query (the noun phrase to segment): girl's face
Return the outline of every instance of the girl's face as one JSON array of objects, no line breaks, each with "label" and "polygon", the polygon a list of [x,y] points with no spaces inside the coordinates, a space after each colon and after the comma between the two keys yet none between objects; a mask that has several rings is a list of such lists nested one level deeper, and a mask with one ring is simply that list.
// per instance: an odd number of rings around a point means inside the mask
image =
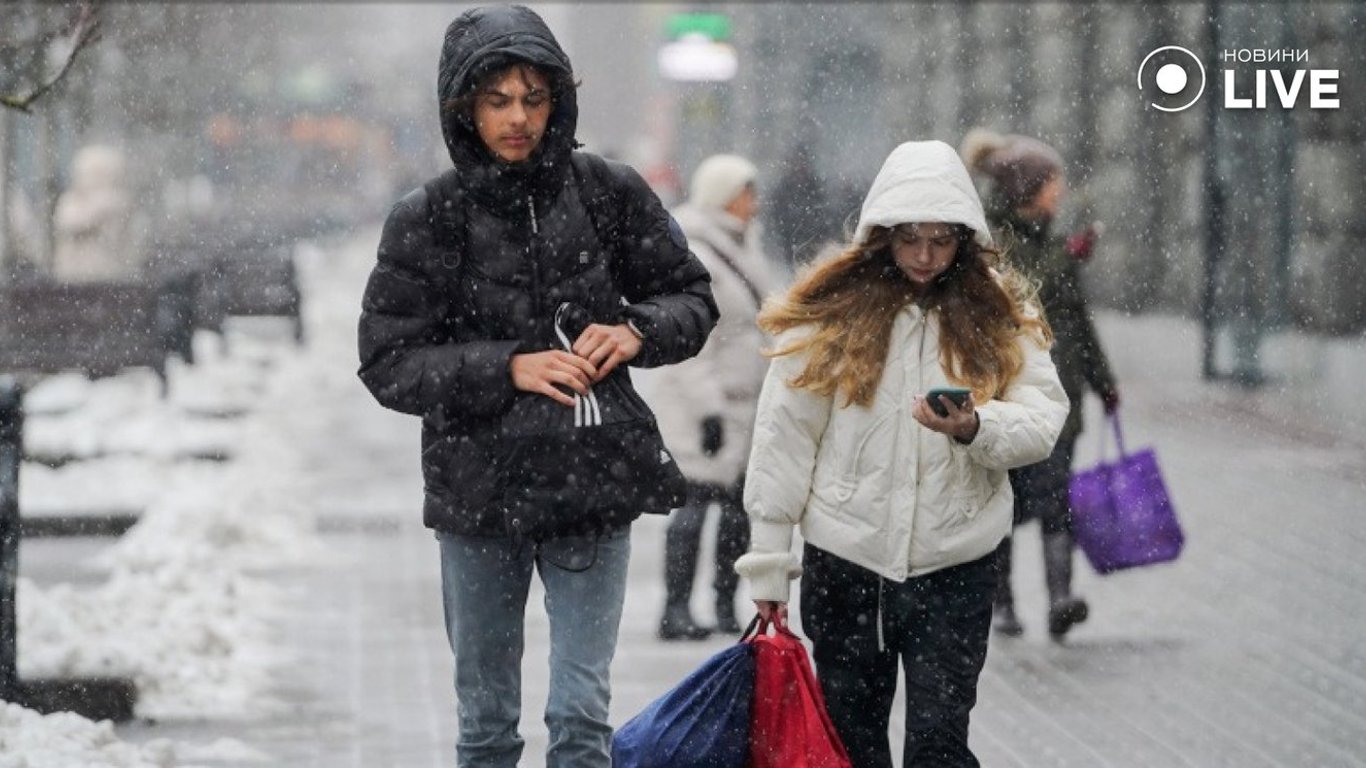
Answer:
[{"label": "girl's face", "polygon": [[891,241],[892,252],[897,267],[907,276],[917,289],[922,289],[946,271],[953,261],[958,248],[958,236],[953,225],[942,223],[910,223],[897,226],[892,230]]}]

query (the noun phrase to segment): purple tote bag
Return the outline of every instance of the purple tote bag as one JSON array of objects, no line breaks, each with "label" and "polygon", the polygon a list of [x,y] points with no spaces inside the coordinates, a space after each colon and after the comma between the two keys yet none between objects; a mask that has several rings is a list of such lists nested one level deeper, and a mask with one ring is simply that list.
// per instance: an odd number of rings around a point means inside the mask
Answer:
[{"label": "purple tote bag", "polygon": [[1076,541],[1097,573],[1104,574],[1123,569],[1169,561],[1177,558],[1183,546],[1184,536],[1176,517],[1153,451],[1149,448],[1129,455],[1125,450],[1118,412],[1110,416],[1120,455],[1119,459],[1112,463],[1105,461],[1103,449],[1100,463],[1090,469],[1074,473],[1070,482],[1069,492]]}]

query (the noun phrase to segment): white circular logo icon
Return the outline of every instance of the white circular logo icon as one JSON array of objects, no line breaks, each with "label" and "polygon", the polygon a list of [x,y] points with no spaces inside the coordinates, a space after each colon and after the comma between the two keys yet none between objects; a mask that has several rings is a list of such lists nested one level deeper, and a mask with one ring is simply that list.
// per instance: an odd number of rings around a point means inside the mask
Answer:
[{"label": "white circular logo icon", "polygon": [[[1145,56],[1138,69],[1137,81],[1140,92],[1144,86],[1143,80],[1144,70],[1149,61],[1156,55],[1164,51],[1176,51],[1193,61],[1199,74],[1199,84],[1193,97],[1187,102],[1178,106],[1164,106],[1155,102],[1149,102],[1149,106],[1164,112],[1180,112],[1194,105],[1202,96],[1206,83],[1205,71],[1203,65],[1195,54],[1183,47],[1169,45],[1154,49]],[[1169,62],[1157,68],[1154,83],[1158,91],[1169,96],[1174,96],[1186,90],[1190,82],[1190,71],[1189,66],[1174,62]]]}]

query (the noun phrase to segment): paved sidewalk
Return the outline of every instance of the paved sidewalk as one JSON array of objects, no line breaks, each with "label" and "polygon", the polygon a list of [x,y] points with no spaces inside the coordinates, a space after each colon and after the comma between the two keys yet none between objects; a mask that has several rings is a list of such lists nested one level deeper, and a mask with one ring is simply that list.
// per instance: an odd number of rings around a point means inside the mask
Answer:
[{"label": "paved sidewalk", "polygon": [[[1092,618],[1061,645],[1047,641],[1037,529],[1020,531],[1017,582],[1026,637],[993,642],[974,720],[973,743],[986,766],[1345,766],[1366,764],[1366,650],[1362,650],[1366,531],[1361,522],[1366,488],[1366,440],[1345,425],[1362,425],[1361,397],[1310,420],[1285,393],[1250,394],[1197,381],[1194,327],[1184,319],[1104,317],[1101,326],[1120,378],[1129,446],[1155,446],[1189,538],[1187,551],[1175,564],[1100,578],[1079,563],[1078,589],[1092,602]],[[297,599],[281,630],[299,661],[280,676],[278,695],[289,703],[288,712],[246,722],[137,725],[122,730],[126,739],[234,736],[272,756],[269,765],[386,768],[453,765],[454,703],[440,610],[436,544],[419,522],[418,422],[380,409],[355,381],[352,336],[358,299],[376,233],[370,231],[337,253],[312,291],[332,297],[311,300],[310,338],[332,356],[304,421],[314,429],[296,438],[314,472],[319,535],[339,556],[330,566],[279,575]],[[664,519],[645,519],[635,526],[630,584],[615,676],[614,722],[622,723],[727,641],[665,645],[652,636],[660,604]],[[527,630],[524,766],[543,766],[546,628],[535,590]],[[1093,409],[1078,464],[1094,459],[1099,420]],[[1324,359],[1359,361],[1349,344]],[[698,614],[708,618],[706,585],[698,585]]]}]

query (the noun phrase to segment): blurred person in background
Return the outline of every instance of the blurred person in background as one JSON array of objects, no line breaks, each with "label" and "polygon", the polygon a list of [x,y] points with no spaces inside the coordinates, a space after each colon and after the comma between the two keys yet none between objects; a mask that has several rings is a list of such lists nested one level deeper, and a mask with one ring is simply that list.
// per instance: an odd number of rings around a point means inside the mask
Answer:
[{"label": "blurred person in background", "polygon": [[[816,671],[833,723],[857,768],[891,768],[889,720],[901,665],[906,679],[904,766],[978,766],[968,744],[969,719],[986,655],[997,579],[996,550],[1011,530],[1012,496],[1006,471],[1047,457],[1066,417],[1067,401],[1048,352],[1050,333],[1024,279],[999,261],[976,190],[955,150],[941,141],[903,143],[888,157],[868,192],[850,243],[806,267],[785,295],[769,302],[759,316],[760,327],[778,337],[758,405],[744,499],[751,526],[751,549],[736,563],[762,616],[785,621],[790,579],[801,574],[801,625],[811,638]],[[926,393],[948,385],[971,390],[960,404],[940,395],[936,411]],[[790,550],[796,525],[805,542],[800,563]]]},{"label": "blurred person in background", "polygon": [[148,219],[136,206],[129,184],[126,159],[122,150],[108,145],[88,145],[80,149],[73,158],[70,185],[59,197],[53,215],[54,248],[52,273],[57,280],[65,282],[83,282],[129,280],[139,275],[144,266]]},{"label": "blurred person in background", "polygon": [[[437,532],[447,633],[454,658],[459,724],[457,765],[512,768],[521,761],[521,678],[526,602],[533,574],[543,583],[550,638],[547,767],[610,766],[609,673],[617,642],[626,586],[630,522],[643,510],[611,507],[611,500],[645,498],[660,491],[639,486],[634,468],[592,487],[549,489],[527,501],[503,481],[566,459],[524,441],[505,453],[500,438],[523,429],[519,413],[550,414],[577,429],[592,386],[632,393],[625,365],[656,366],[688,358],[700,350],[717,318],[706,272],[659,201],[633,170],[574,150],[578,110],[572,64],[541,17],[523,6],[498,6],[467,10],[446,29],[437,80],[442,132],[454,167],[406,196],[389,212],[364,297],[359,327],[360,378],[382,405],[423,418],[424,523]],[[526,539],[507,508],[511,497],[523,512],[591,533]],[[612,466],[606,457],[574,457],[585,466]],[[561,315],[579,318],[578,330],[561,324]],[[583,501],[583,509],[567,509],[561,498]],[[642,459],[666,464],[663,451]]]},{"label": "blurred person in background", "polygon": [[[1054,336],[1052,355],[1072,407],[1056,446],[1046,461],[1011,471],[1011,482],[1015,492],[1015,523],[1038,518],[1042,529],[1045,579],[1049,602],[1047,625],[1050,636],[1058,640],[1089,615],[1087,601],[1072,594],[1073,529],[1068,490],[1075,442],[1082,428],[1082,398],[1088,386],[1102,399],[1106,413],[1113,413],[1120,403],[1116,383],[1090,316],[1079,268],[1091,255],[1098,232],[1094,226],[1067,238],[1053,233],[1053,224],[1066,191],[1063,160],[1057,151],[1038,139],[975,128],[966,135],[960,151],[968,168],[989,180],[987,211],[993,227],[1004,231],[1008,260],[1037,285],[1039,298]],[[997,593],[994,628],[1006,636],[1019,636],[1024,630],[1015,610],[1011,581],[1011,542],[1008,537],[1001,545],[1001,579]]]},{"label": "blurred person in background", "polygon": [[754,323],[764,297],[781,286],[782,279],[761,248],[756,167],[742,156],[722,154],[706,158],[691,176],[689,199],[673,211],[694,253],[710,273],[720,320],[700,354],[674,367],[651,393],[663,436],[689,481],[688,504],[674,512],[667,532],[665,566],[666,603],[657,633],[663,640],[704,639],[711,630],[695,622],[689,608],[707,511],[714,502],[719,507],[714,576],[716,630],[726,634],[739,634],[735,605],[738,578],[732,567],[748,546],[748,526],[742,505],[744,467],[749,454],[754,408],[767,366],[761,351],[765,336]]},{"label": "blurred person in background", "polygon": [[842,234],[829,209],[825,181],[819,176],[805,142],[797,142],[783,160],[781,173],[769,198],[770,203],[766,206],[773,238],[788,275],[794,274],[801,265],[828,243],[836,241]]}]

